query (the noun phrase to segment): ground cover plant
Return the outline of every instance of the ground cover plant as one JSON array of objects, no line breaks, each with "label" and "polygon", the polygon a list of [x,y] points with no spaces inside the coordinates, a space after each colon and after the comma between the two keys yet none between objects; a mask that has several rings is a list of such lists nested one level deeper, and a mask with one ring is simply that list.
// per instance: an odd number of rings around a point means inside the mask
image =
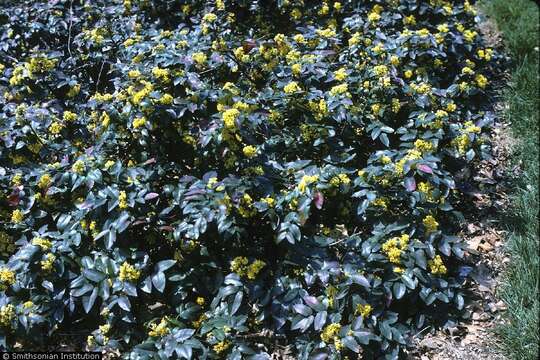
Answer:
[{"label": "ground cover plant", "polygon": [[457,236],[467,184],[454,181],[455,175],[473,171],[476,163],[489,155],[488,130],[493,121],[486,95],[497,54],[485,47],[476,29],[474,2],[433,0],[343,1],[65,1],[4,2],[0,9],[0,209],[2,259],[0,265],[0,348],[41,348],[66,331],[83,336],[88,350],[118,350],[127,358],[263,359],[287,354],[297,359],[397,358],[409,344],[410,336],[462,310],[465,300],[459,290],[471,268],[463,265],[464,244]]}]

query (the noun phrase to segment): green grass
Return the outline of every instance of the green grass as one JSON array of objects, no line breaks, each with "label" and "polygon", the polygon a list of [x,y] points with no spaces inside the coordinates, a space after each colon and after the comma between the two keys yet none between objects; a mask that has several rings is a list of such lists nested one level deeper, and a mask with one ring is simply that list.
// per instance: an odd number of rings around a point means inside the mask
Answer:
[{"label": "green grass", "polygon": [[540,339],[538,330],[539,302],[539,256],[538,223],[539,205],[538,182],[539,152],[538,140],[539,132],[539,83],[538,79],[539,59],[538,45],[539,41],[539,6],[531,0],[484,0],[482,6],[484,13],[494,20],[502,34],[507,53],[512,59],[510,83],[504,93],[504,99],[508,106],[504,116],[511,125],[514,138],[519,142],[513,150],[513,161],[520,164],[524,172],[515,182],[511,196],[512,207],[505,216],[505,223],[510,231],[507,241],[508,252],[512,259],[505,274],[504,283],[499,295],[508,305],[507,317],[508,323],[502,326],[498,330],[508,356],[513,359],[537,359]]}]

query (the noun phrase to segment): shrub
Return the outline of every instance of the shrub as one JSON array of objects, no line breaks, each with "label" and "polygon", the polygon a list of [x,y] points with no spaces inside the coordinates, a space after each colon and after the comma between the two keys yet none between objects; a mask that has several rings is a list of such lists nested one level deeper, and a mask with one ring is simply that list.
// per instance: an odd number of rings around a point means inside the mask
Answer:
[{"label": "shrub", "polygon": [[263,358],[288,352],[297,359],[336,359],[360,353],[366,358],[397,358],[412,334],[463,308],[463,243],[457,236],[462,218],[455,206],[466,201],[464,190],[454,179],[456,173],[470,170],[490,150],[484,134],[492,121],[485,95],[496,54],[484,47],[475,27],[475,10],[468,1],[256,1],[234,0],[198,1],[54,1],[5,2],[1,10],[0,71],[1,195],[0,348],[11,349],[18,342],[26,348],[39,348],[64,330],[84,335],[89,350],[119,349],[128,358]]}]

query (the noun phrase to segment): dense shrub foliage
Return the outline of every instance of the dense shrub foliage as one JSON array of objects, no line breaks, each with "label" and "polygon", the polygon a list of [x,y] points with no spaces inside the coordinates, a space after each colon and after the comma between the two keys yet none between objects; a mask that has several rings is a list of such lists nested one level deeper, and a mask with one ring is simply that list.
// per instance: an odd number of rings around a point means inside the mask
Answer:
[{"label": "dense shrub foliage", "polygon": [[484,46],[475,28],[475,10],[469,1],[417,0],[330,1],[276,0],[145,1],[141,0],[4,1],[0,13],[0,273],[0,347],[39,348],[63,332],[82,335],[89,350],[119,349],[128,358],[264,359],[287,352],[296,359],[322,359],[398,357],[411,335],[464,305],[460,289],[466,275],[462,270],[463,242],[458,238],[461,216],[456,209],[465,199],[455,174],[474,170],[474,163],[489,153],[485,134],[493,118],[485,110],[490,68],[498,56]]}]

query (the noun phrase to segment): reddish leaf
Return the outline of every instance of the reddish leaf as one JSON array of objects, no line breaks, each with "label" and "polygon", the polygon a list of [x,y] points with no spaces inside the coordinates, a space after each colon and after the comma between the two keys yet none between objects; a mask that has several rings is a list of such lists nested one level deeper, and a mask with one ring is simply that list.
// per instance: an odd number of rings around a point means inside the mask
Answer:
[{"label": "reddish leaf", "polygon": [[317,192],[316,194],[315,192],[314,200],[316,208],[320,210],[322,208],[324,201],[324,196],[321,192]]},{"label": "reddish leaf", "polygon": [[433,170],[429,166],[422,164],[421,164],[417,166],[417,169],[425,173],[433,174]]}]

